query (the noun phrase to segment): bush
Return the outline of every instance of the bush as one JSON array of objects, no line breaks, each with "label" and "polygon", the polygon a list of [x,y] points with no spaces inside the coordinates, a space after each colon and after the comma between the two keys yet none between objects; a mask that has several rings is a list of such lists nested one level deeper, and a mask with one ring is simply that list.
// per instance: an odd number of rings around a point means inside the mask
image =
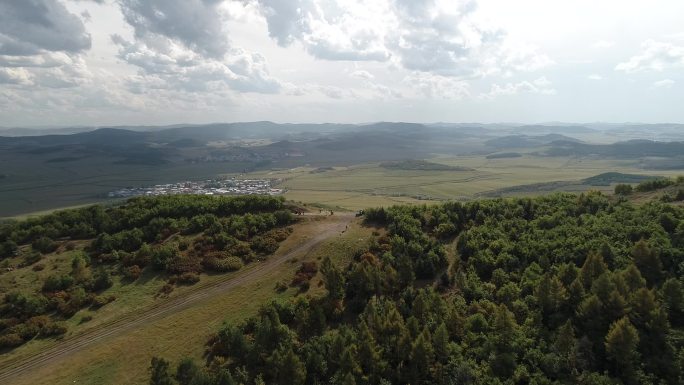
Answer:
[{"label": "bush", "polygon": [[20,335],[16,333],[10,333],[12,334],[8,334],[0,336],[0,348],[13,348],[23,344],[24,342],[23,338]]},{"label": "bush", "polygon": [[244,265],[243,261],[237,257],[217,258],[213,256],[204,259],[204,265],[207,269],[219,272],[228,272],[240,270]]},{"label": "bush", "polygon": [[151,253],[151,261],[154,267],[159,270],[163,270],[167,269],[169,264],[177,257],[177,251],[174,246],[166,245],[159,247],[155,248]]},{"label": "bush", "polygon": [[195,257],[189,256],[178,255],[168,262],[167,267],[167,271],[177,274],[190,273],[197,273],[201,270],[201,266],[200,259]]},{"label": "bush", "polygon": [[297,271],[291,283],[291,286],[297,286],[304,291],[308,290],[309,285],[309,281],[315,276],[318,271],[317,263],[313,261],[309,262],[302,262],[300,267]]},{"label": "bush", "polygon": [[45,266],[42,264],[37,264],[32,267],[32,270],[37,272],[40,271],[44,270]]},{"label": "bush", "polygon": [[142,272],[142,269],[137,265],[132,265],[134,266],[127,267],[123,269],[123,276],[127,279],[133,281],[137,280],[140,276]]},{"label": "bush", "polygon": [[49,275],[46,279],[42,287],[42,292],[53,292],[65,290],[69,289],[73,284],[74,280],[71,276],[67,275]]},{"label": "bush", "polygon": [[180,284],[194,284],[200,281],[200,277],[198,273],[187,272],[180,275],[176,277],[176,282]]},{"label": "bush", "polygon": [[281,293],[287,290],[288,286],[286,282],[280,281],[276,283],[275,287],[275,291],[279,293]]},{"label": "bush", "polygon": [[16,243],[11,240],[8,240],[0,244],[0,259],[3,258],[8,258],[13,256],[17,253],[18,249],[18,247]]},{"label": "bush", "polygon": [[670,186],[675,184],[675,181],[673,180],[662,178],[663,179],[658,179],[647,181],[641,183],[636,186],[635,190],[639,192],[647,192],[656,190]]},{"label": "bush", "polygon": [[615,187],[614,191],[615,195],[623,195],[623,196],[632,194],[633,190],[633,187],[629,184],[617,184]]},{"label": "bush", "polygon": [[171,293],[174,289],[174,285],[169,283],[167,283],[160,289],[160,293],[167,295]]},{"label": "bush", "polygon": [[107,270],[100,268],[96,273],[93,280],[93,291],[101,291],[109,288],[113,285],[113,281],[110,274]]},{"label": "bush", "polygon": [[58,248],[58,244],[48,237],[43,236],[33,241],[31,245],[33,249],[38,251],[41,253],[45,254],[53,252]]},{"label": "bush", "polygon": [[98,309],[103,306],[114,301],[117,297],[113,295],[108,295],[110,296],[96,296],[92,299],[91,306],[92,309]]}]

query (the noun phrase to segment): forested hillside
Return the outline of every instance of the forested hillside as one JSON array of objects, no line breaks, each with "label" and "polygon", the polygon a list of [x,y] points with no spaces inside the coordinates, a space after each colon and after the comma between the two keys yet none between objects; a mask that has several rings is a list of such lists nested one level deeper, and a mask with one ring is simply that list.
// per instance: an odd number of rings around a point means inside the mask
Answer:
[{"label": "forested hillside", "polygon": [[84,307],[95,310],[117,299],[107,291],[116,282],[123,285],[134,283],[144,274],[160,277],[167,280],[159,295],[169,294],[177,284],[192,284],[200,281],[200,274],[208,272],[220,273],[238,270],[245,264],[272,254],[289,234],[288,226],[294,219],[281,197],[244,196],[240,197],[186,196],[169,196],[135,198],[122,205],[108,208],[97,206],[63,211],[37,218],[4,224],[0,228],[0,264],[3,269],[2,286],[10,288],[0,297],[0,351],[18,346],[32,339],[60,335],[68,331],[65,322]]},{"label": "forested hillside", "polygon": [[366,211],[366,224],[379,227],[367,251],[354,255],[348,266],[340,267],[325,258],[320,270],[328,294],[320,298],[300,297],[293,301],[274,302],[262,308],[257,316],[236,324],[225,324],[207,344],[207,366],[188,360],[172,363],[156,356],[150,363],[151,384],[579,384],[682,384],[684,293],[682,286],[684,245],[684,210],[659,202],[637,206],[596,193],[583,195],[557,195],[532,199],[496,200],[417,207],[404,206]]}]

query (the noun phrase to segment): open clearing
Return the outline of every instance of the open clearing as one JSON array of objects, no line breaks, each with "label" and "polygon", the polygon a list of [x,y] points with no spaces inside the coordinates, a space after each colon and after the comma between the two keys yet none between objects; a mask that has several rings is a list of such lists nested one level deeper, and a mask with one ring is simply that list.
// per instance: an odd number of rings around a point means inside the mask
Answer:
[{"label": "open clearing", "polygon": [[[421,204],[433,201],[473,199],[483,195],[495,195],[501,189],[517,186],[558,181],[576,181],[610,171],[644,175],[675,176],[682,173],[677,170],[644,170],[636,160],[619,160],[566,157],[544,157],[527,154],[518,158],[488,159],[484,156],[443,157],[430,159],[431,162],[457,167],[469,168],[473,170],[453,171],[396,170],[383,167],[378,163],[365,164],[322,170],[303,167],[286,170],[249,173],[245,177],[274,178],[284,179],[278,187],[287,189],[286,199],[354,210],[368,207],[398,204]],[[612,186],[591,186],[578,183],[570,187],[572,191],[598,190],[612,191]],[[534,195],[540,192],[522,190],[516,193],[527,195]],[[558,191],[565,189],[560,185]]]},{"label": "open clearing", "polygon": [[[201,358],[207,337],[225,320],[238,320],[254,313],[260,305],[271,299],[290,297],[298,294],[293,288],[277,295],[273,289],[276,282],[291,279],[300,262],[307,259],[318,260],[327,255],[341,263],[340,259],[351,254],[349,250],[360,246],[368,239],[370,230],[353,223],[353,216],[348,214],[329,217],[309,217],[302,225],[297,225],[295,231],[267,261],[251,266],[231,275],[209,277],[183,293],[87,330],[80,330],[59,341],[44,341],[38,350],[33,346],[22,347],[0,357],[0,383],[25,384],[96,384],[109,383],[142,384],[147,382],[147,369],[150,357],[158,353],[175,360],[185,356]],[[308,295],[316,295],[322,290],[315,277]]]}]

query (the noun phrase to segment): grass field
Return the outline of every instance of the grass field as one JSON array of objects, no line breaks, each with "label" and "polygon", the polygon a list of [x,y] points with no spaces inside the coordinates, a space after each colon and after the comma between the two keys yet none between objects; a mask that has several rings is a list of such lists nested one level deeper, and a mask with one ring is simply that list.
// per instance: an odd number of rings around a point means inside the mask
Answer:
[{"label": "grass field", "polygon": [[[242,175],[234,173],[223,164],[189,165],[169,171],[162,167],[143,167],[128,173],[123,171],[106,175],[69,177],[62,182],[37,188],[39,181],[12,182],[15,190],[8,191],[7,181],[0,185],[0,192],[9,198],[0,202],[0,218],[6,213],[26,213],[14,218],[24,218],[36,210],[43,214],[46,207],[81,205],[101,201],[110,202],[101,193],[135,183],[146,185],[157,183],[185,180],[187,175],[195,175],[195,179],[207,179],[219,176],[237,176],[247,178],[271,178],[284,180],[279,187],[287,189],[286,198],[297,201],[334,209],[355,210],[371,207],[398,204],[419,204],[448,200],[467,200],[485,196],[510,195],[535,195],[551,191],[535,191],[535,186],[524,186],[559,181],[576,181],[610,171],[633,174],[669,176],[681,175],[683,170],[644,170],[638,160],[619,160],[582,157],[542,157],[527,153],[518,158],[488,159],[483,155],[432,158],[428,161],[448,166],[465,168],[462,170],[408,170],[383,167],[381,162],[322,169],[315,167],[300,167],[289,169],[259,171]],[[558,191],[581,191],[591,189],[612,190],[612,186],[592,186],[568,183],[558,187]],[[51,198],[41,202],[36,201],[40,195]],[[508,191],[513,185],[525,187]],[[24,188],[32,189],[30,194],[24,193]]]},{"label": "grass field", "polygon": [[[17,380],[15,384],[147,384],[149,360],[154,355],[162,355],[166,358],[177,361],[186,355],[201,360],[208,337],[225,321],[237,321],[255,313],[261,305],[275,298],[290,298],[298,295],[319,295],[323,292],[318,275],[311,282],[311,287],[306,294],[300,294],[294,287],[277,294],[274,288],[276,282],[290,280],[303,260],[320,260],[327,255],[340,264],[346,264],[346,259],[369,240],[371,230],[353,222],[344,233],[330,239],[308,253],[289,260],[259,280],[247,283],[227,292],[204,301],[197,305],[120,336],[112,337],[33,372],[29,375]],[[94,319],[80,327],[94,327],[97,323],[144,306],[153,300],[153,294],[158,283],[152,280],[144,283],[143,287],[127,294],[121,293],[121,299],[128,298],[128,302],[118,300],[97,312]],[[316,234],[319,228],[318,223],[328,219],[310,218],[303,223],[295,226],[295,231],[281,246],[276,255],[282,255]],[[32,342],[8,354],[0,356],[0,368],[6,360],[16,356],[27,356],[55,342],[47,340]],[[236,277],[257,267],[254,265],[235,273]],[[210,282],[217,277],[203,277],[201,284]],[[180,291],[174,291],[173,295],[180,295]],[[78,313],[73,319],[81,319]],[[194,290],[190,287],[180,290]]]},{"label": "grass field", "polygon": [[[498,159],[488,159],[484,156],[473,156],[434,158],[430,162],[473,169],[464,171],[389,170],[378,163],[333,168],[333,170],[313,172],[314,168],[299,167],[294,169],[251,173],[246,177],[275,178],[284,179],[279,187],[287,189],[286,197],[292,200],[319,204],[353,210],[369,207],[397,204],[417,204],[454,199],[459,200],[471,199],[509,187],[557,181],[576,181],[610,171],[635,174],[669,176],[679,175],[682,171],[654,171],[641,169],[637,161],[614,160],[566,157],[541,157],[528,154],[518,158]],[[561,188],[576,191],[595,189],[611,191],[612,186],[589,186],[579,183]],[[522,190],[518,194],[534,195],[540,192]]]}]

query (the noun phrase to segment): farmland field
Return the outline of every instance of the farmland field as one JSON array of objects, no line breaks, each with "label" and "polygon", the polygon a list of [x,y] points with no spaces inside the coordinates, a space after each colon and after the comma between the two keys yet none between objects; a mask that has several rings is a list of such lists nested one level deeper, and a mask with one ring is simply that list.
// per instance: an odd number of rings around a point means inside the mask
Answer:
[{"label": "farmland field", "polygon": [[[473,169],[453,171],[398,170],[385,168],[379,162],[321,170],[310,167],[301,167],[293,169],[250,173],[245,177],[276,178],[284,180],[278,187],[287,189],[285,197],[292,200],[351,210],[374,206],[404,203],[418,204],[452,199],[467,200],[483,196],[511,195],[519,194],[534,195],[556,191],[613,190],[611,185],[595,186],[582,183],[582,180],[608,171],[635,174],[659,176],[672,176],[680,174],[677,170],[653,171],[640,168],[638,162],[631,160],[614,160],[567,157],[543,157],[528,155],[516,158],[490,159],[479,156],[443,157],[431,159],[431,162],[452,166]],[[559,181],[573,181],[540,191],[537,187],[523,188],[516,192],[498,191],[506,188]]]}]

